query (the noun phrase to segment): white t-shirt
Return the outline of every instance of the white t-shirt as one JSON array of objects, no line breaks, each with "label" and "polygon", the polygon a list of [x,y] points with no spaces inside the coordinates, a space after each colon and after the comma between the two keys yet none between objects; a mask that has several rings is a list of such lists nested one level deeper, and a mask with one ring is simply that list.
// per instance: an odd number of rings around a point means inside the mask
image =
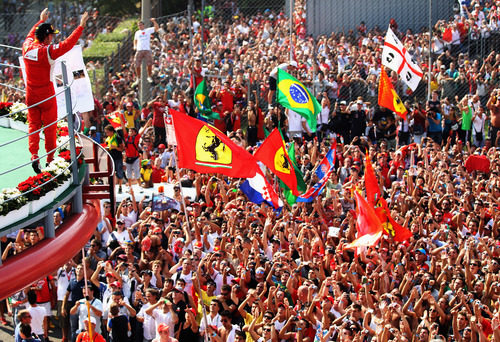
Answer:
[{"label": "white t-shirt", "polygon": [[143,30],[139,30],[135,32],[134,40],[137,41],[136,50],[138,51],[147,50],[151,50],[150,44],[151,36],[155,31],[154,27],[150,27]]},{"label": "white t-shirt", "polygon": [[170,329],[169,329],[171,338],[172,337],[174,337],[174,331],[175,327],[174,320],[170,311],[166,313],[164,313],[162,309],[157,309],[153,310],[153,315],[152,315],[155,321],[155,324],[156,338],[160,338],[157,331],[158,331],[158,325],[162,323],[164,323],[168,325]]},{"label": "white t-shirt", "polygon": [[43,336],[44,332],[43,325],[44,318],[46,315],[46,310],[44,307],[38,306],[34,307],[30,306],[28,306],[28,311],[29,311],[32,318],[31,324],[32,332],[38,335]]},{"label": "white t-shirt", "polygon": [[317,123],[320,124],[327,124],[329,120],[330,108],[327,106],[323,107],[322,107],[321,111],[318,114]]},{"label": "white t-shirt", "polygon": [[113,236],[115,236],[117,241],[121,244],[131,239],[127,230],[123,230],[122,232],[114,231],[110,235],[107,241],[107,246],[113,240]]},{"label": "white t-shirt", "polygon": [[474,128],[475,132],[483,132],[486,119],[486,114],[482,113],[483,114],[478,114],[474,119],[472,123]]},{"label": "white t-shirt", "polygon": [[[58,301],[62,301],[67,291],[67,288],[69,284],[70,280],[75,279],[75,273],[73,268],[72,267],[68,273],[65,268],[66,267],[62,267],[58,270],[57,275],[57,299]],[[69,300],[71,300],[71,293],[70,296]]]},{"label": "white t-shirt", "polygon": [[297,113],[292,110],[288,109],[288,114],[289,132],[297,132],[302,133],[303,129],[301,121],[302,121],[302,117]]},{"label": "white t-shirt", "polygon": [[[85,320],[88,316],[88,312],[87,308],[86,301],[87,300],[83,299],[78,302],[80,302],[77,313],[78,311],[79,321],[78,319],[79,327],[79,331],[83,331],[84,329],[84,322]],[[99,299],[95,298],[94,299],[90,301],[90,305],[99,310],[102,312],[103,308],[103,304],[102,303]],[[90,310],[90,315],[96,319],[96,323],[100,321],[101,317],[96,315],[95,314],[93,310]],[[96,324],[96,325],[95,329],[97,333],[101,333],[101,331],[100,324]]]},{"label": "white t-shirt", "polygon": [[144,339],[150,340],[156,337],[156,327],[154,318],[151,316],[146,314],[145,311],[152,305],[149,303],[145,303],[142,307],[136,316],[144,319],[143,326],[144,331],[143,335]]},{"label": "white t-shirt", "polygon": [[[212,318],[213,317],[209,314],[207,314],[206,319],[208,326],[216,326],[218,330],[222,326],[221,319],[220,315],[218,314],[216,314],[216,316]],[[200,328],[200,333],[202,334],[204,333],[206,329],[205,320],[204,318],[201,319]]]},{"label": "white t-shirt", "polygon": [[126,215],[120,214],[119,218],[123,220],[126,228],[128,228],[130,227],[137,222],[137,213],[134,211],[132,211]]}]

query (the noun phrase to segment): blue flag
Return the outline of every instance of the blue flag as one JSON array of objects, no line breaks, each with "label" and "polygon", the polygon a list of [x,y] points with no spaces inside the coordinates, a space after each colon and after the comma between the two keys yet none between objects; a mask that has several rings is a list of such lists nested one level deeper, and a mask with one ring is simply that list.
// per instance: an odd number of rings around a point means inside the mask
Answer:
[{"label": "blue flag", "polygon": [[317,196],[321,194],[324,188],[334,169],[336,153],[336,142],[335,140],[331,147],[326,156],[322,160],[318,166],[315,172],[320,180],[312,187],[307,190],[307,192],[297,198],[296,202],[312,202]]}]

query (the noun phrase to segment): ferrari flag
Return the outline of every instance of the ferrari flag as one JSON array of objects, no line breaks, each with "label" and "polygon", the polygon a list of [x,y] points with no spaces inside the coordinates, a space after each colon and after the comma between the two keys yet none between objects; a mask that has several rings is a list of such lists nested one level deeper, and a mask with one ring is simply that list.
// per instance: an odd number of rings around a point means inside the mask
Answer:
[{"label": "ferrari flag", "polygon": [[302,83],[286,72],[278,68],[277,79],[277,102],[283,106],[292,110],[305,118],[310,129],[314,132],[316,131],[317,123],[317,114],[321,111],[321,107],[316,99]]},{"label": "ferrari flag", "polygon": [[379,83],[378,98],[378,104],[383,107],[387,108],[395,112],[402,118],[406,120],[407,111],[403,103],[395,91],[389,78],[383,67],[382,66]]},{"label": "ferrari flag", "polygon": [[241,178],[251,178],[255,176],[257,171],[258,165],[255,158],[251,154],[241,147],[237,145],[219,130],[211,125],[179,112],[171,111],[177,143],[178,159],[179,167],[191,169],[201,173],[220,173],[230,177]]},{"label": "ferrari flag", "polygon": [[297,179],[295,174],[295,170],[289,157],[284,143],[279,130],[275,128],[254,154],[255,158],[260,161],[270,169],[283,183],[287,185],[295,196],[301,195],[300,194],[297,188]]}]

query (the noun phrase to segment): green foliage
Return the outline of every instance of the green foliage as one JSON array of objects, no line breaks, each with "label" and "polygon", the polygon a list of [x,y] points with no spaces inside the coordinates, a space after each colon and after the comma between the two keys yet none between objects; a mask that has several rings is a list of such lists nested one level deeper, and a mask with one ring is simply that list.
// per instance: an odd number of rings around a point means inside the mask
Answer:
[{"label": "green foliage", "polygon": [[85,60],[94,60],[94,61],[109,57],[112,53],[116,52],[120,43],[113,41],[100,41],[102,42],[95,41],[91,46],[83,51],[83,56]]},{"label": "green foliage", "polygon": [[104,15],[120,16],[129,15],[138,15],[140,12],[140,6],[141,2],[133,0],[108,0],[104,1],[100,1],[98,7],[101,14]]}]

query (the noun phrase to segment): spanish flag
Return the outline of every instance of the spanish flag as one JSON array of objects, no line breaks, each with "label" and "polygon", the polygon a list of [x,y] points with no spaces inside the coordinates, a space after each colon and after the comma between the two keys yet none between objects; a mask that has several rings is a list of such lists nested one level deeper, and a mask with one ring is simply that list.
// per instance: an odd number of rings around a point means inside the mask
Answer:
[{"label": "spanish flag", "polygon": [[275,128],[254,154],[255,158],[260,161],[270,169],[283,183],[289,187],[293,195],[297,196],[300,195],[297,186],[297,177],[292,162],[289,157],[284,143],[279,130]]},{"label": "spanish flag", "polygon": [[378,100],[378,104],[383,107],[387,108],[395,112],[402,118],[406,120],[407,111],[403,103],[395,91],[389,78],[385,70],[382,66],[379,83]]},{"label": "spanish flag", "polygon": [[239,146],[230,139],[215,127],[205,122],[193,118],[185,114],[175,111],[170,111],[172,116],[177,143],[178,161],[179,167],[191,169],[201,173],[219,173],[236,178],[250,178],[256,176],[258,165],[255,158],[243,148]]},{"label": "spanish flag", "polygon": [[316,133],[317,123],[317,114],[321,111],[321,107],[319,103],[316,99],[305,86],[292,76],[283,70],[278,68],[277,79],[277,102],[281,104],[282,106],[292,110],[305,118],[311,131]]}]

